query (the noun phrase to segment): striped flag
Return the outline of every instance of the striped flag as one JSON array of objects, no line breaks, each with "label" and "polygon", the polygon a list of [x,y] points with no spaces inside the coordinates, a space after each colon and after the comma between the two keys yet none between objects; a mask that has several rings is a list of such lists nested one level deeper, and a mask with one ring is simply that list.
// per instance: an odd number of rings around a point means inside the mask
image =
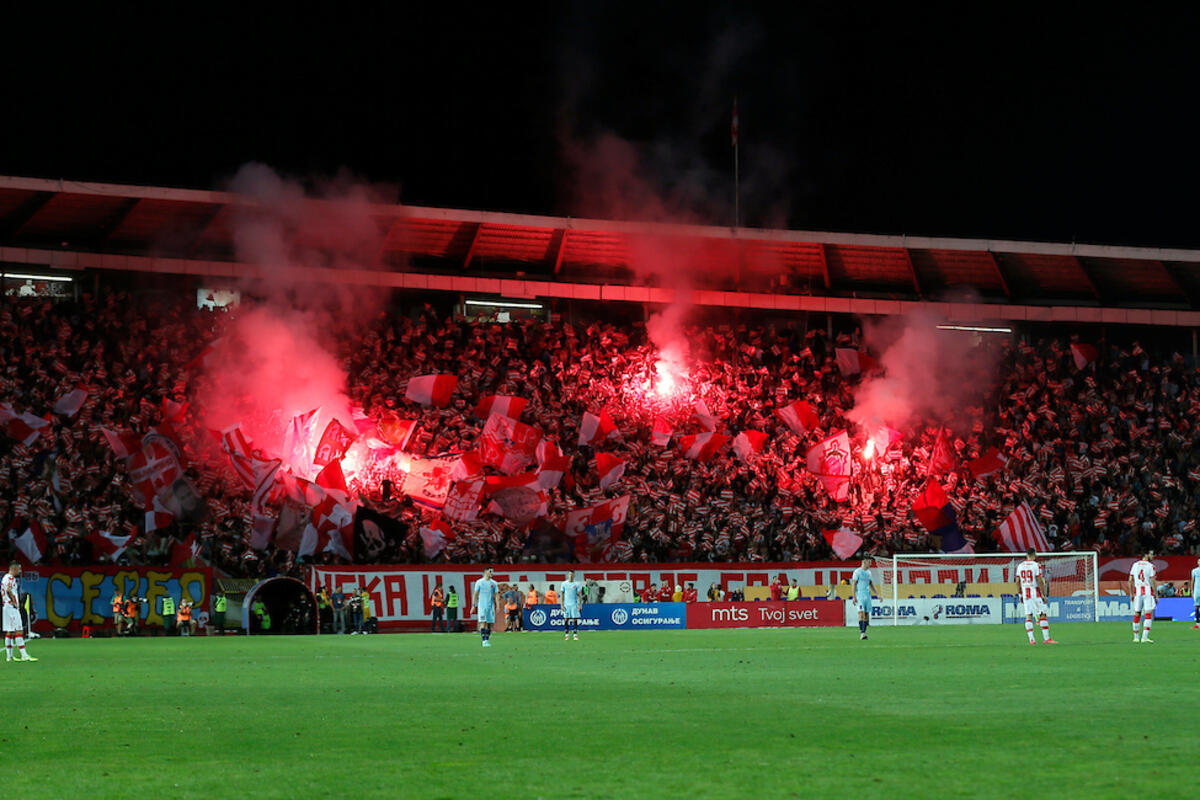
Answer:
[{"label": "striped flag", "polygon": [[1024,552],[1029,546],[1040,552],[1048,551],[1050,547],[1040,524],[1027,502],[1022,502],[999,527],[996,532],[997,541],[1010,552]]}]

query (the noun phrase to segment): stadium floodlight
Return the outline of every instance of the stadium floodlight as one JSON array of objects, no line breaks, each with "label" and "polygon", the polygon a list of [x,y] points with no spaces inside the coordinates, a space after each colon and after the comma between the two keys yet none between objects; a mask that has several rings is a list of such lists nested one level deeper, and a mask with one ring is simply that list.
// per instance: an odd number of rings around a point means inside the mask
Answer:
[{"label": "stadium floodlight", "polygon": [[479,306],[509,308],[542,309],[544,306],[540,303],[526,303],[502,300],[477,300],[471,299],[465,301],[465,305],[470,306]]},{"label": "stadium floodlight", "polygon": [[[1003,584],[1002,594],[1015,594],[1016,566],[1025,559],[1024,553],[998,553],[946,554],[897,554],[891,557],[874,557],[872,565],[873,576],[881,578],[879,582],[881,600],[889,593],[892,604],[891,614],[893,625],[899,624],[898,609],[901,599],[901,585],[908,596],[917,589],[930,596],[952,598],[959,582],[966,584],[966,594],[971,594],[971,584]],[[1050,594],[1047,600],[1065,597],[1079,598],[1082,604],[1091,608],[1080,608],[1081,615],[1099,622],[1098,557],[1096,551],[1066,551],[1062,552],[1039,552],[1036,557],[1043,566]]]},{"label": "stadium floodlight", "polygon": [[66,282],[74,281],[73,277],[38,274],[14,273],[6,272],[2,273],[4,278],[25,279],[37,281]]},{"label": "stadium floodlight", "polygon": [[940,330],[948,330],[987,333],[1012,334],[1012,327],[971,326],[961,325],[940,324],[935,327]]}]

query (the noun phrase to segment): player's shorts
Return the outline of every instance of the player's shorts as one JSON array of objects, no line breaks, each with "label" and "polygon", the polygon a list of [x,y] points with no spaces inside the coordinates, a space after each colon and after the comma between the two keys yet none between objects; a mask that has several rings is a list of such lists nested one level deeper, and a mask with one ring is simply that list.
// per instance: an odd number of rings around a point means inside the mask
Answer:
[{"label": "player's shorts", "polygon": [[1145,595],[1135,595],[1132,599],[1132,607],[1133,613],[1150,613],[1154,611],[1156,607],[1156,598],[1150,593]]},{"label": "player's shorts", "polygon": [[860,612],[864,612],[869,615],[872,611],[873,607],[872,602],[872,597],[868,594],[864,595],[856,595],[856,599],[859,606]]},{"label": "player's shorts", "polygon": [[1044,614],[1048,614],[1048,608],[1044,600],[1039,596],[1027,597],[1023,599],[1024,612],[1026,616],[1039,616]]},{"label": "player's shorts", "polygon": [[478,607],[478,622],[493,624],[495,623],[495,610],[493,605],[489,604],[489,605]]},{"label": "player's shorts", "polygon": [[578,605],[563,605],[563,616],[567,619],[579,619],[581,615],[580,608]]},{"label": "player's shorts", "polygon": [[9,606],[3,606],[3,632],[21,632],[23,629],[20,612],[17,608]]}]

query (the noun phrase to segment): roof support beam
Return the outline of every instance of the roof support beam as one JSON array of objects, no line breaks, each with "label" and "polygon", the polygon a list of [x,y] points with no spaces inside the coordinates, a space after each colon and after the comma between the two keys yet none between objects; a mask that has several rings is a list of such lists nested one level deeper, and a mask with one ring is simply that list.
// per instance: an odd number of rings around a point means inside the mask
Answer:
[{"label": "roof support beam", "polygon": [[924,299],[924,294],[919,277],[912,260],[910,248],[902,248],[904,259],[910,274],[916,296],[920,299]]},{"label": "roof support beam", "polygon": [[831,281],[826,248],[826,243],[818,243],[818,251],[824,282],[825,290],[831,290]]},{"label": "roof support beam", "polygon": [[134,209],[143,199],[134,197],[127,200],[109,216],[89,238],[90,243],[95,246],[103,246],[120,227]]},{"label": "roof support beam", "polygon": [[560,274],[570,229],[564,229],[558,232],[558,240],[554,252],[554,258],[552,274],[556,275]]},{"label": "roof support beam", "polygon": [[476,225],[469,245],[463,260],[462,269],[464,270],[468,269],[472,260],[482,232],[483,222]]},{"label": "roof support beam", "polygon": [[392,234],[400,221],[400,217],[395,217],[386,227],[383,232],[376,258],[376,262],[380,265],[384,265],[384,258],[389,248]]},{"label": "roof support beam", "polygon": [[1173,286],[1185,300],[1190,308],[1196,308],[1198,304],[1198,300],[1194,292],[1192,292],[1184,281],[1180,276],[1176,266],[1164,261],[1159,260],[1154,262],[1158,264],[1166,275]]},{"label": "roof support beam", "polygon": [[1006,297],[1010,301],[1014,300],[1010,285],[995,253],[988,250],[986,254],[1000,282],[1002,288]]},{"label": "roof support beam", "polygon": [[1103,304],[1105,299],[1095,278],[1083,258],[1074,255],[1074,261],[1083,275],[1095,298],[1099,302]]},{"label": "roof support beam", "polygon": [[195,236],[188,246],[185,248],[189,258],[195,254],[206,237],[210,229],[217,218],[226,207],[223,205],[215,205],[211,212],[205,220],[198,228]]},{"label": "roof support beam", "polygon": [[0,240],[4,240],[17,235],[24,226],[56,195],[53,191],[35,192],[17,208],[6,216],[4,223],[0,228]]}]

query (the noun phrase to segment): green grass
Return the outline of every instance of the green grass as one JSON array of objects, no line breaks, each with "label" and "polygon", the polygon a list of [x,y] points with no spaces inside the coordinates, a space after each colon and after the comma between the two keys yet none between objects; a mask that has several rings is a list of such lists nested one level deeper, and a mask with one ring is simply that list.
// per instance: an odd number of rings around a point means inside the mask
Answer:
[{"label": "green grass", "polygon": [[683,798],[758,797],[1129,797],[1153,792],[1195,795],[1200,633],[1181,623],[1158,623],[1153,645],[1132,645],[1128,624],[1054,625],[1060,647],[1028,646],[1020,626],[873,628],[870,642],[860,642],[855,629],[593,632],[574,643],[550,633],[497,634],[486,651],[475,634],[421,635],[34,641],[29,647],[40,663],[2,665],[0,743],[8,797],[344,797]]}]

